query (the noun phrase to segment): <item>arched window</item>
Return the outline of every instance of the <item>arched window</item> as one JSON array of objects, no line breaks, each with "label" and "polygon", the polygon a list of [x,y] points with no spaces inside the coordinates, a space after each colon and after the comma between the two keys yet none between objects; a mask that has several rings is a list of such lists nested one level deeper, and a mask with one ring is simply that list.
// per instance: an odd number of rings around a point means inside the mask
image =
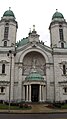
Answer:
[{"label": "arched window", "polygon": [[64,93],[67,93],[67,87],[64,87]]},{"label": "arched window", "polygon": [[7,46],[7,41],[4,41],[4,46]]},{"label": "arched window", "polygon": [[60,40],[63,41],[64,39],[63,33],[63,29],[61,29],[63,28],[59,29]]},{"label": "arched window", "polygon": [[66,72],[66,67],[67,66],[63,65],[63,73],[65,76]]},{"label": "arched window", "polygon": [[4,87],[1,87],[1,93],[5,92],[4,91]]},{"label": "arched window", "polygon": [[61,48],[64,48],[64,43],[61,43]]},{"label": "arched window", "polygon": [[8,25],[6,28],[5,26],[4,35],[4,39],[7,40],[8,40],[8,36],[9,28]]},{"label": "arched window", "polygon": [[2,64],[2,73],[5,73],[5,64]]}]

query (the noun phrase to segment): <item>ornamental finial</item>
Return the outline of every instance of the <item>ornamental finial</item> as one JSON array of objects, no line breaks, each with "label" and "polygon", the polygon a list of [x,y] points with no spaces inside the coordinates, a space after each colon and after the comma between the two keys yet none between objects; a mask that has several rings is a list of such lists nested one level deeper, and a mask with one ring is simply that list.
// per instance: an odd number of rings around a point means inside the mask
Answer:
[{"label": "ornamental finial", "polygon": [[11,7],[9,7],[9,10],[11,10]]},{"label": "ornamental finial", "polygon": [[35,31],[35,25],[33,25],[33,31]]},{"label": "ornamental finial", "polygon": [[56,9],[56,12],[58,12],[58,9]]},{"label": "ornamental finial", "polygon": [[29,28],[29,33],[31,33],[31,28]]}]

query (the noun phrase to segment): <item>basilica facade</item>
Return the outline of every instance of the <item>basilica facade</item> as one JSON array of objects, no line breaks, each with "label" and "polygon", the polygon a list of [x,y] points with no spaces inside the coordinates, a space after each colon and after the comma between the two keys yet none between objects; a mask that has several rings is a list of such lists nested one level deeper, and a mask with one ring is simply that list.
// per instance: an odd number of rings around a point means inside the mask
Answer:
[{"label": "basilica facade", "polygon": [[35,31],[35,27],[33,24],[33,30],[29,32],[27,37],[20,40],[21,41],[16,42],[16,36],[18,25],[18,24],[15,18],[14,12],[10,10],[6,10],[8,11],[5,11],[0,21],[0,100],[9,100],[10,98],[10,101],[15,100],[22,100],[26,102],[46,102],[51,101],[49,102],[58,101],[63,101],[67,100],[67,23],[62,14],[63,13],[61,13],[57,11],[53,14],[50,25],[49,24],[50,38],[50,47],[46,46],[43,41],[40,41],[39,36],[37,33],[36,29]]}]

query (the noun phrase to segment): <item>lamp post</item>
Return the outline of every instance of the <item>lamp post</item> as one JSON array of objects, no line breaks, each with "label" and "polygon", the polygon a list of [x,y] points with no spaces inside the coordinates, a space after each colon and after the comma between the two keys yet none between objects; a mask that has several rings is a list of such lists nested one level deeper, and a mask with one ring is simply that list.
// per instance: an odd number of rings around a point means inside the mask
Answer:
[{"label": "lamp post", "polygon": [[10,56],[10,75],[9,88],[9,111],[10,113],[10,109],[11,97],[11,76],[12,64],[12,54],[13,54],[15,57],[16,53],[12,53],[12,52],[10,49],[7,55],[8,56]]}]

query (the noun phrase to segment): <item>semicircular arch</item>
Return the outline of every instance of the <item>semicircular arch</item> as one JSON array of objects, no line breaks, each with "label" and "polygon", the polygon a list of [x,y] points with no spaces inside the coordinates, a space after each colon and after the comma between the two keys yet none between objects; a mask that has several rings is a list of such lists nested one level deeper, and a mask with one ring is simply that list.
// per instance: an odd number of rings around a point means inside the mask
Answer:
[{"label": "semicircular arch", "polygon": [[50,63],[50,61],[48,55],[46,54],[47,53],[42,50],[37,48],[38,49],[31,48],[33,49],[29,48],[31,49],[28,49],[23,52],[22,53],[20,57],[19,58],[19,62],[23,62],[23,60],[26,54],[27,54],[34,51],[39,53],[43,56],[46,61],[46,63]]}]

